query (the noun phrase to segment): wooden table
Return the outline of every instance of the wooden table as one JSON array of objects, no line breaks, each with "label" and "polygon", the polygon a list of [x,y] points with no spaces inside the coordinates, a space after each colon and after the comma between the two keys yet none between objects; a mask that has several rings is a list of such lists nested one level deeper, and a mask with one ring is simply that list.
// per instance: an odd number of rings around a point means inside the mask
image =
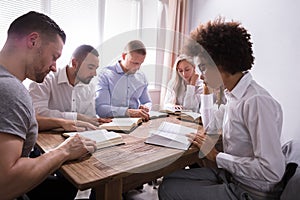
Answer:
[{"label": "wooden table", "polygon": [[[94,188],[96,192],[96,199],[111,199],[115,200],[122,199],[122,193],[170,173],[176,170],[183,168],[196,162],[198,158],[198,149],[193,147],[186,151],[146,144],[144,142],[150,131],[157,129],[162,121],[167,121],[182,124],[194,128],[202,128],[193,123],[180,121],[173,116],[170,117],[155,119],[141,125],[130,134],[122,134],[126,144],[102,149],[98,150],[92,155],[80,161],[74,161],[66,163],[60,168],[61,173],[80,190]],[[60,144],[64,139],[59,132],[43,132],[38,135],[37,145],[42,151],[46,152]]]}]

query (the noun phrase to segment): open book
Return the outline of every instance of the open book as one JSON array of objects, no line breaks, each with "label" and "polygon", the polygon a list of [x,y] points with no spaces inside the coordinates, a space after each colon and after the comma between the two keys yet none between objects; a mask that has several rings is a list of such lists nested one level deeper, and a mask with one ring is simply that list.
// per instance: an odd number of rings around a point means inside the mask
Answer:
[{"label": "open book", "polygon": [[162,118],[163,117],[167,117],[170,115],[168,113],[157,111],[151,111],[153,110],[149,111],[150,119]]},{"label": "open book", "polygon": [[78,134],[82,136],[90,139],[96,141],[97,150],[98,149],[122,144],[126,144],[125,143],[123,140],[121,135],[117,133],[113,132],[109,132],[106,130],[90,130],[92,131],[76,132],[67,132],[63,133],[63,136],[66,137],[74,136],[74,135]]},{"label": "open book", "polygon": [[142,118],[131,118],[127,117],[129,118],[114,118],[113,117],[112,122],[106,123],[103,124],[99,126],[99,127],[107,130],[121,132],[128,133],[132,131],[139,125],[142,123]]},{"label": "open book", "polygon": [[159,145],[178,149],[187,150],[191,144],[191,143],[186,135],[186,134],[191,133],[196,133],[198,129],[195,129],[180,125],[168,122],[162,122],[157,131],[151,132],[150,136],[146,139],[145,143]]},{"label": "open book", "polygon": [[161,112],[174,115],[178,115],[182,112],[181,111],[180,109],[169,109],[166,108],[162,109],[158,112]]},{"label": "open book", "polygon": [[198,124],[202,124],[201,116],[200,113],[198,113],[190,111],[182,111],[179,116],[178,119],[182,120],[187,121],[193,122]]}]

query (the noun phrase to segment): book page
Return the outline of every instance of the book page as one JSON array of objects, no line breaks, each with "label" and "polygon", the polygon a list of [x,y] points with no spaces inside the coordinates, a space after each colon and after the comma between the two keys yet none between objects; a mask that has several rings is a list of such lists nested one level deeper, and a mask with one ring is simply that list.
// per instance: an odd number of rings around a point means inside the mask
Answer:
[{"label": "book page", "polygon": [[196,133],[197,131],[197,129],[195,129],[184,126],[181,125],[168,122],[162,122],[159,128],[157,129],[160,131],[167,132],[175,134],[183,135],[184,136],[189,133]]},{"label": "book page", "polygon": [[189,142],[187,137],[183,135],[171,133],[166,132],[162,131],[157,131],[153,134],[158,135],[162,137],[167,138],[171,140],[176,141],[180,143],[182,143],[188,145],[191,143]]},{"label": "book page", "polygon": [[168,122],[162,122],[160,126],[157,131],[153,131],[150,136],[149,136],[145,142],[150,144],[154,144],[168,147],[180,149],[185,150],[189,147],[191,143],[186,135],[186,134],[191,133],[195,133],[198,131],[195,129],[184,126]]},{"label": "book page", "polygon": [[169,113],[174,113],[172,114],[180,113],[182,111],[182,107],[178,105],[168,104],[164,106],[163,109],[160,110],[160,112]]},{"label": "book page", "polygon": [[202,115],[199,114],[201,113],[192,112],[184,111],[181,113],[187,115],[191,117],[195,120]]},{"label": "book page", "polygon": [[175,141],[161,136],[159,135],[154,134],[150,136],[152,137],[147,138],[147,141],[146,139],[145,143],[158,145],[167,147],[179,149],[183,150],[187,150],[189,148],[190,144],[190,143],[185,144],[180,142]]},{"label": "book page", "polygon": [[92,131],[76,132],[71,132],[65,133],[62,135],[67,136],[73,136],[77,134],[81,135],[82,136],[90,139],[96,141],[96,143],[102,142],[105,141],[112,139],[119,138],[121,138],[121,135],[117,133],[113,132],[109,132],[106,130],[90,130]]},{"label": "book page", "polygon": [[170,116],[166,113],[157,111],[151,111],[153,110],[149,111],[150,119],[161,117],[167,117]]},{"label": "book page", "polygon": [[109,127],[130,127],[134,125],[138,125],[138,124],[141,119],[142,118],[114,118],[113,117],[112,122],[106,123],[103,124],[98,127],[104,127],[102,128]]}]

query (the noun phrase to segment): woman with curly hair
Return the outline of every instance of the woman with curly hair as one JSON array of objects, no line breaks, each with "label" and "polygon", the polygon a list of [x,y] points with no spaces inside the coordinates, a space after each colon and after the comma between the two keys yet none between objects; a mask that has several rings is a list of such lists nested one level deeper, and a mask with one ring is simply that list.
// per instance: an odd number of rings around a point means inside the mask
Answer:
[{"label": "woman with curly hair", "polygon": [[[200,55],[201,59],[200,68],[205,85],[201,97],[201,108],[202,118],[207,118],[206,133],[198,133],[194,136],[190,136],[192,141],[200,150],[199,155],[215,162],[218,168],[198,168],[177,171],[165,177],[159,188],[159,197],[164,200],[173,199],[187,200],[192,199],[270,199],[279,199],[280,189],[278,185],[285,171],[285,160],[281,148],[280,140],[283,116],[281,106],[264,88],[254,81],[250,72],[254,60],[250,35],[240,23],[234,22],[226,22],[220,18],[198,27],[191,33],[191,37],[201,45],[201,49],[210,55],[206,58]],[[225,88],[224,93],[228,102],[214,111],[212,94],[208,94],[207,86],[216,87],[216,76],[220,76]],[[222,133],[223,151],[219,152],[215,147],[208,133]]]}]

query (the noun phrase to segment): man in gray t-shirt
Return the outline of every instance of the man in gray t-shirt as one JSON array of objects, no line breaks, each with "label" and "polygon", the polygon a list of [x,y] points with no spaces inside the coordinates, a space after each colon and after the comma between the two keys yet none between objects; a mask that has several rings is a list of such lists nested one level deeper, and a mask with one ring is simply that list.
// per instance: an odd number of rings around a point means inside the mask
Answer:
[{"label": "man in gray t-shirt", "polygon": [[32,108],[32,102],[30,96],[27,91],[23,84],[15,77],[8,72],[4,67],[0,65],[0,89],[1,93],[0,100],[1,104],[0,109],[0,132],[9,133],[20,137],[24,139],[24,143],[22,151],[22,157],[27,157],[34,145],[37,137],[37,124],[34,112]]},{"label": "man in gray t-shirt", "polygon": [[21,83],[26,77],[37,82],[42,82],[49,71],[56,71],[56,60],[60,57],[64,43],[66,38],[65,34],[55,22],[47,16],[43,14],[32,11],[21,16],[12,22],[8,30],[8,36],[4,46],[0,53],[0,153],[1,157],[0,162],[0,199],[14,199],[26,193],[31,200],[40,199],[68,199],[73,200],[76,195],[77,189],[65,180],[58,177],[52,177],[56,180],[46,178],[62,165],[65,161],[77,159],[90,152],[94,152],[96,147],[94,142],[78,135],[69,138],[62,144],[50,151],[36,158],[26,158],[34,145],[37,137],[37,125],[31,99],[27,90]]}]

